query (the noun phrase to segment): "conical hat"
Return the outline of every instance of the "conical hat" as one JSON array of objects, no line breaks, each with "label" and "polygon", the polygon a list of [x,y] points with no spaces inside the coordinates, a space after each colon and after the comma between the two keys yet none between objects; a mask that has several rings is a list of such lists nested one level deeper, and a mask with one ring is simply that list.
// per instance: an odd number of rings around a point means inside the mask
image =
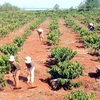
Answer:
[{"label": "conical hat", "polygon": [[94,24],[90,23],[91,26],[94,26],[92,25]]}]

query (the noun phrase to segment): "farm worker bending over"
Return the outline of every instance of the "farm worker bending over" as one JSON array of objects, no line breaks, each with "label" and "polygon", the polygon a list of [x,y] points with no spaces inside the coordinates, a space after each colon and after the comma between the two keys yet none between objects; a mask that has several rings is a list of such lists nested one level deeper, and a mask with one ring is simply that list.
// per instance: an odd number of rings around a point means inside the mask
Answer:
[{"label": "farm worker bending over", "polygon": [[33,61],[30,56],[26,56],[28,57],[25,57],[25,63],[28,70],[28,75],[27,80],[28,78],[27,83],[30,83],[32,89],[34,80],[34,74],[35,66]]},{"label": "farm worker bending over", "polygon": [[88,26],[89,30],[92,30],[90,31],[94,30],[94,26],[93,23],[90,23]]},{"label": "farm worker bending over", "polygon": [[39,35],[40,40],[43,41],[44,37],[43,31],[40,27],[37,31]]},{"label": "farm worker bending over", "polygon": [[12,89],[21,89],[21,87],[19,87],[19,78],[21,66],[20,65],[17,61],[16,63],[14,56],[10,56],[9,60],[11,67],[11,72],[13,75],[15,87]]}]

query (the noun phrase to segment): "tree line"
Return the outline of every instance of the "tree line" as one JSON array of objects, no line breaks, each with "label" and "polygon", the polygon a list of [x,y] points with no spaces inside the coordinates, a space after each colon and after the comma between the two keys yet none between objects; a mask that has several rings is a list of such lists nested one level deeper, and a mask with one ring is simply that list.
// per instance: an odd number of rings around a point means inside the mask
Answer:
[{"label": "tree line", "polygon": [[89,11],[95,8],[100,8],[100,0],[87,0],[85,1],[80,3],[80,5],[78,7],[79,10],[82,11]]},{"label": "tree line", "polygon": [[12,6],[12,5],[8,3],[4,3],[6,4],[0,5],[0,11],[17,11],[21,9],[16,6]]}]

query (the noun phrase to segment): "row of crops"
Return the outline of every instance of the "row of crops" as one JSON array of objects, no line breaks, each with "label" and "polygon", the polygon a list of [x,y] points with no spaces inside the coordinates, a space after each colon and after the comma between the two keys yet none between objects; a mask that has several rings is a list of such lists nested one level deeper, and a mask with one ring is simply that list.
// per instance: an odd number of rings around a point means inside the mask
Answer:
[{"label": "row of crops", "polygon": [[81,42],[82,40],[86,48],[89,48],[91,50],[90,53],[94,54],[99,56],[100,54],[100,35],[98,35],[95,31],[91,31],[87,30],[84,28],[80,26],[76,23],[75,22],[75,21],[71,19],[71,16],[73,15],[68,15],[70,16],[65,17],[66,24],[67,24],[73,28],[75,32],[76,31],[78,33],[81,38]]},{"label": "row of crops", "polygon": [[75,12],[72,16],[76,18],[82,23],[83,23],[87,26],[90,24],[88,23],[93,23],[95,27],[95,30],[94,31],[98,33],[100,33],[100,19],[98,15],[100,14],[99,10],[94,11],[96,10],[94,10],[90,12],[84,12],[86,13],[82,12],[80,13]]},{"label": "row of crops", "polygon": [[37,18],[37,16],[41,16],[38,13],[30,11],[28,12],[29,11],[24,12],[26,11],[18,11],[14,12],[12,11],[11,13],[11,11],[7,13],[3,12],[0,12],[0,36],[3,37],[5,36],[14,30],[17,29],[22,26],[26,23],[30,21],[38,19]]},{"label": "row of crops", "polygon": [[55,17],[52,17],[52,19],[49,25],[49,33],[47,37],[47,39],[48,43],[47,41],[48,45],[57,45],[59,43],[60,39],[59,38],[61,34],[58,28],[58,24],[57,19],[59,18]]},{"label": "row of crops", "polygon": [[[70,62],[71,59],[74,58],[77,53],[78,52],[74,51],[73,50],[66,47],[61,46],[57,46],[59,43],[60,39],[59,39],[62,34],[61,33],[58,29],[59,24],[58,26],[57,20],[54,15],[53,18],[54,16],[53,20],[50,22],[49,27],[50,32],[47,37],[47,43],[51,44],[49,45],[54,45],[54,46],[51,50],[50,61],[47,63],[51,64],[50,66],[52,67],[48,68],[47,67],[47,72],[51,74],[51,78],[50,79],[49,84],[52,88],[53,90],[57,90],[62,88],[63,86],[64,90],[66,90],[76,88],[80,86],[82,84],[81,81],[75,82],[73,80],[78,77],[82,75],[83,74],[84,66],[80,65],[80,63],[78,62]],[[64,97],[67,99],[71,100],[78,99],[79,100],[84,99],[82,100],[88,99],[93,100],[94,95],[92,92],[90,96],[83,92],[83,90],[79,90],[74,92],[73,91],[72,95],[68,95]]]}]

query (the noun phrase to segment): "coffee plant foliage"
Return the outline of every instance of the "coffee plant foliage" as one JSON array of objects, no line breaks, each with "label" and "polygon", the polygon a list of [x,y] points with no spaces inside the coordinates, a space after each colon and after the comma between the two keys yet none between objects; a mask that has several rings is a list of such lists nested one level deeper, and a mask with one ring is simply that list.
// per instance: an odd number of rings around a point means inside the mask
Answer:
[{"label": "coffee plant foliage", "polygon": [[57,63],[66,61],[67,60],[68,61],[72,59],[77,53],[78,52],[74,51],[73,50],[68,48],[68,47],[57,46],[51,49],[51,57],[55,58],[55,60]]}]

